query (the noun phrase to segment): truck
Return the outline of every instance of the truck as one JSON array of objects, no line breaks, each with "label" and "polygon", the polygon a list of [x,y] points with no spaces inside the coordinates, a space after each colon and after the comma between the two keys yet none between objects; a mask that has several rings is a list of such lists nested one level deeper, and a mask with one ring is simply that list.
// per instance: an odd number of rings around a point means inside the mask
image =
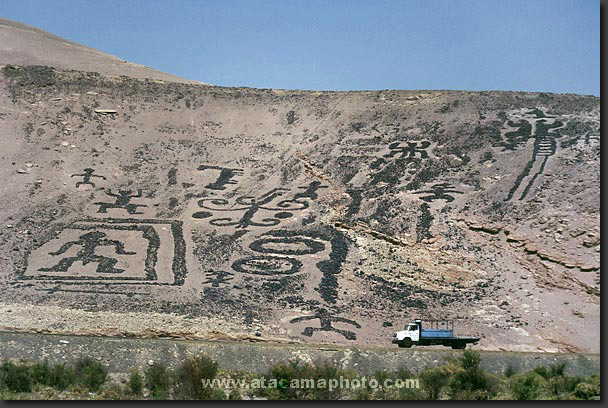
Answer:
[{"label": "truck", "polygon": [[[397,345],[401,348],[409,348],[413,345],[418,345],[422,346],[431,345],[441,345],[455,349],[465,349],[468,343],[476,344],[481,339],[477,337],[459,336],[454,336],[454,321],[438,320],[429,321],[431,328],[423,328],[421,319],[416,319],[405,326],[404,330],[397,332],[392,339],[392,343]],[[440,328],[440,326],[445,326],[445,328]]]}]

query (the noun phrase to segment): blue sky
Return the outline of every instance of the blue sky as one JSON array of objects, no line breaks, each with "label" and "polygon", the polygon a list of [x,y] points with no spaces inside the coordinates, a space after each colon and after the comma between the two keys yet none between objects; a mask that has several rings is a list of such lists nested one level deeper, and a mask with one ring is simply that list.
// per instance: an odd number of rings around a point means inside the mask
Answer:
[{"label": "blue sky", "polygon": [[0,16],[23,22],[124,59],[183,77],[219,85],[273,88],[331,90],[393,89],[447,89],[541,91],[600,95],[600,0],[173,0],[0,0]]}]

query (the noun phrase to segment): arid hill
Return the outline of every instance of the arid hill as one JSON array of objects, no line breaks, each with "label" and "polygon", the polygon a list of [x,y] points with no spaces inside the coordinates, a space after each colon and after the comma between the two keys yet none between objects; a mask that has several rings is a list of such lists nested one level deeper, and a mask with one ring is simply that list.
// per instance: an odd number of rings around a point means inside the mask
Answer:
[{"label": "arid hill", "polygon": [[0,60],[5,63],[10,63],[18,65],[43,65],[52,66],[57,68],[97,72],[107,76],[125,76],[194,84],[200,84],[200,82],[181,78],[140,65],[131,63],[116,57],[65,39],[33,27],[0,17]]},{"label": "arid hill", "polygon": [[481,336],[480,349],[600,352],[600,99],[590,96],[514,92],[406,91],[315,92],[221,87],[190,83],[125,62],[39,31],[4,21],[0,23],[0,136],[2,144],[0,171],[0,327],[9,330],[224,339],[291,341],[390,346],[391,335],[411,319],[456,319],[457,334]]}]

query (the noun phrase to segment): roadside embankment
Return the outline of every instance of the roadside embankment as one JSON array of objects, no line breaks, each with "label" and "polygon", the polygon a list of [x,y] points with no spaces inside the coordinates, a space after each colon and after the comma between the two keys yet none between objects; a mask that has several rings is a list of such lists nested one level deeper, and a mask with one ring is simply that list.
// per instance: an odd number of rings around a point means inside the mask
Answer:
[{"label": "roadside embankment", "polygon": [[[463,351],[437,348],[415,348],[407,350],[394,348],[344,347],[310,344],[299,344],[212,342],[168,339],[149,339],[53,335],[44,334],[0,332],[0,359],[21,359],[29,361],[40,361],[46,359],[52,363],[71,362],[80,357],[91,357],[105,364],[110,372],[125,373],[132,367],[143,367],[152,362],[161,362],[170,367],[176,366],[188,356],[204,353],[216,360],[224,370],[244,370],[256,373],[262,373],[275,363],[292,359],[300,359],[307,362],[329,361],[344,369],[355,369],[365,376],[380,370],[395,371],[403,367],[415,372],[431,366],[441,365],[451,357],[458,357]],[[565,363],[565,372],[569,375],[587,376],[600,373],[600,354],[497,352],[481,351],[482,359],[481,366],[484,370],[502,374],[509,366],[517,372],[529,371],[538,366]]]}]

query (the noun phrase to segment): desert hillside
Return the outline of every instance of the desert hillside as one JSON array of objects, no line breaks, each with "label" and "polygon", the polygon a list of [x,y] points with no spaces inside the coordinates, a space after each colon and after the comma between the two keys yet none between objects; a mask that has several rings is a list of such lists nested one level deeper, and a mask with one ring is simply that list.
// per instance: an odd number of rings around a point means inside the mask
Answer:
[{"label": "desert hillside", "polygon": [[0,153],[0,327],[6,330],[104,334],[157,335],[215,339],[245,339],[390,346],[391,335],[411,319],[456,319],[457,334],[481,336],[480,349],[600,352],[600,99],[590,96],[516,92],[406,91],[315,92],[221,87],[181,82],[170,75],[147,71],[78,45],[69,45],[71,58],[65,60],[59,45],[54,53],[23,57],[43,40],[61,44],[61,39],[0,21],[0,140],[3,147]]},{"label": "desert hillside", "polygon": [[92,71],[109,76],[127,76],[135,78],[162,80],[187,83],[201,83],[197,81],[188,80],[123,60],[119,58],[73,42],[41,30],[34,27],[0,17],[0,62],[21,65],[45,65],[65,69]]}]

